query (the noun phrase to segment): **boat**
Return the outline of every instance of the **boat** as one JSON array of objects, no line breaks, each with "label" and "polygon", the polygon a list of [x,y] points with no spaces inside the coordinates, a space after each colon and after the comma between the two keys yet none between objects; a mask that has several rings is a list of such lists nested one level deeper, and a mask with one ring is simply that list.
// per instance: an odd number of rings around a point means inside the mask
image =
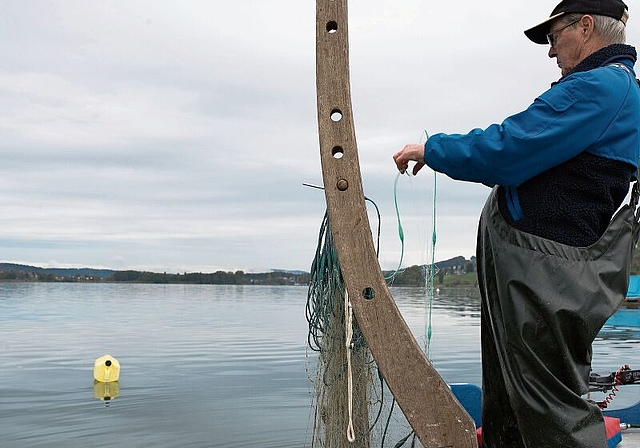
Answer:
[{"label": "boat", "polygon": [[631,298],[627,297],[622,303],[622,307],[631,308],[640,307],[640,298]]},{"label": "boat", "polygon": [[[613,448],[618,446],[624,439],[622,428],[632,428],[640,426],[640,401],[635,404],[626,408],[610,410],[604,410],[603,414],[605,418],[605,425],[607,437],[607,448]],[[459,384],[451,384],[452,391],[475,422],[477,428],[476,433],[477,437],[478,447],[482,447],[481,393],[481,389],[477,385],[466,383]],[[624,445],[630,447],[639,445]],[[635,432],[633,438],[637,439]]]},{"label": "boat", "polygon": [[[599,404],[604,408],[602,412],[605,420],[605,427],[607,434],[607,448],[631,448],[640,447],[640,400],[630,406],[617,409],[609,409],[609,402]],[[473,420],[476,426],[476,435],[478,442],[478,447],[482,447],[482,390],[477,385],[468,383],[450,384],[452,392]],[[589,388],[591,392],[602,392],[606,393],[613,390],[618,391],[618,387],[640,384],[640,370],[628,369],[604,374],[598,374],[592,373],[589,382]]]},{"label": "boat", "polygon": [[601,331],[604,335],[614,331],[629,330],[636,332],[640,326],[640,315],[637,309],[622,305],[624,306],[619,309],[608,319]]},{"label": "boat", "polygon": [[629,284],[628,291],[626,297],[621,306],[627,308],[635,308],[640,307],[640,275],[631,275],[629,279]]}]

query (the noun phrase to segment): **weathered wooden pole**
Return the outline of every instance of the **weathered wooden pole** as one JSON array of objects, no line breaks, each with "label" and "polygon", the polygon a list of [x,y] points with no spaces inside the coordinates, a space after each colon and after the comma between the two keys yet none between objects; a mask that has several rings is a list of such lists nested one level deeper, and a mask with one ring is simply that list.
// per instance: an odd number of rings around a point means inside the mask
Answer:
[{"label": "weathered wooden pole", "polygon": [[366,210],[353,122],[350,89],[348,46],[347,0],[317,0],[316,45],[317,107],[321,158],[326,199],[332,232],[346,288],[350,298],[358,324],[390,389],[422,444],[428,448],[477,448],[474,423],[452,394],[448,386],[428,360],[403,319],[385,283],[377,258]]}]

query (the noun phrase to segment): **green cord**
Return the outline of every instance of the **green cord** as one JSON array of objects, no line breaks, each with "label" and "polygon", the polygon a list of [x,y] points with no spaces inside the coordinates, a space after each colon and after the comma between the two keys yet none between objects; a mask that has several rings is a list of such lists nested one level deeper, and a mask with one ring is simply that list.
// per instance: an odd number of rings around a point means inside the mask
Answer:
[{"label": "green cord", "polygon": [[[434,171],[434,176],[432,210],[432,232],[430,252],[431,257],[427,283],[428,287],[426,296],[427,318],[425,333],[425,353],[428,359],[430,356],[430,345],[433,334],[432,318],[433,310],[433,302],[435,294],[435,275],[436,271],[435,264],[435,250],[437,238],[436,227],[437,197],[437,172]],[[424,132],[425,139],[428,140],[429,136],[426,130]]]},{"label": "green cord", "polygon": [[437,238],[436,227],[437,195],[437,174],[434,170],[434,183],[432,217],[432,227],[431,250],[431,265],[429,275],[429,284],[430,288],[427,299],[428,317],[428,322],[426,332],[425,352],[428,359],[429,357],[430,344],[432,337],[432,321],[433,303],[435,292],[435,250]]},{"label": "green cord", "polygon": [[[435,250],[437,238],[436,227],[437,195],[437,172],[434,171],[434,178],[432,210],[432,232],[430,252],[431,252],[431,262],[428,275],[425,276],[426,286],[426,294],[427,320],[425,324],[425,353],[428,359],[430,354],[430,345],[433,334],[432,318],[433,312],[433,302],[435,294]],[[398,226],[398,235],[401,242],[401,254],[398,266],[394,272],[384,280],[392,281],[401,269],[404,257],[405,245],[404,231],[402,226],[398,203],[398,196],[397,192],[399,179],[402,173],[398,173],[394,182],[394,204]],[[430,137],[425,129],[424,133],[425,141]],[[409,171],[404,172],[410,176]]]},{"label": "green cord", "polygon": [[398,181],[402,173],[399,172],[396,177],[394,183],[394,203],[397,221],[398,223],[398,232],[399,238],[401,242],[401,253],[400,260],[398,266],[392,275],[385,277],[385,280],[393,280],[400,271],[403,261],[405,245],[404,240],[404,233],[402,225],[399,211],[397,193]]}]

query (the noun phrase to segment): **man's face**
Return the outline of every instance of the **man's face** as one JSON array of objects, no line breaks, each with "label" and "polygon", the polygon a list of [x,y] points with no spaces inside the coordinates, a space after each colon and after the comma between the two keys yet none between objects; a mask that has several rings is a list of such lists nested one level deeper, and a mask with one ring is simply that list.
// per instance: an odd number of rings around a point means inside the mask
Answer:
[{"label": "man's face", "polygon": [[581,37],[581,32],[582,28],[579,21],[566,27],[564,26],[569,24],[562,19],[558,19],[552,25],[550,29],[550,34],[554,43],[551,47],[548,54],[550,58],[556,58],[557,64],[561,70],[562,76],[566,76],[582,59],[582,51],[583,41]]}]

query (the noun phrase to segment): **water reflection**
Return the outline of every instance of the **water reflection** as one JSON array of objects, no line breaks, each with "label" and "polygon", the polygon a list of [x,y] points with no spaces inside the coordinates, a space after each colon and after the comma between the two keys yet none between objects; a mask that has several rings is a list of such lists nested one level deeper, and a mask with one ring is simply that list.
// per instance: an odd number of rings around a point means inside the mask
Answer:
[{"label": "water reflection", "polygon": [[[432,304],[438,311],[462,318],[476,319],[480,319],[480,299],[477,289],[473,288],[444,288],[435,292]],[[395,301],[410,305],[415,309],[424,309],[428,306],[430,292],[424,288],[406,287],[394,287],[392,290]]]},{"label": "water reflection", "polygon": [[120,395],[120,388],[118,382],[104,382],[94,381],[93,389],[93,393],[94,397],[100,400],[104,401],[105,407],[109,407],[112,401]]}]

